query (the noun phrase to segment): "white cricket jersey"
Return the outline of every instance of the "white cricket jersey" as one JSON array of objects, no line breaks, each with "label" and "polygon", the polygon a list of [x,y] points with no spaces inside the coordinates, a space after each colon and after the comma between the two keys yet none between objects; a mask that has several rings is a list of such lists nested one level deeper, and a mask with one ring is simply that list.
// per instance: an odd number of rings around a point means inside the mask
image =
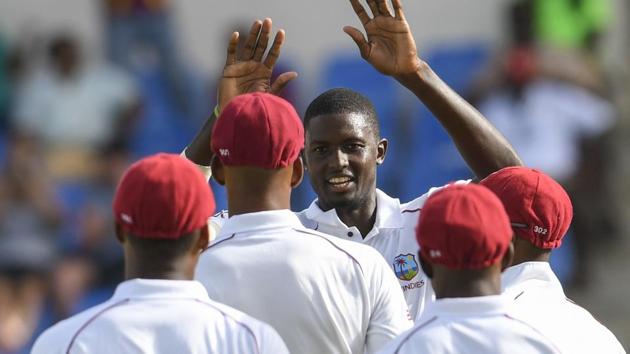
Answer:
[{"label": "white cricket jersey", "polygon": [[[403,204],[397,199],[391,197],[377,188],[376,193],[377,203],[376,220],[373,228],[364,239],[357,227],[349,227],[340,220],[334,209],[325,212],[320,209],[317,203],[317,199],[306,209],[296,214],[305,227],[347,240],[365,244],[374,248],[384,257],[398,279],[410,312],[411,317],[415,322],[419,319],[428,304],[434,301],[435,297],[429,279],[422,270],[418,260],[419,248],[415,235],[415,228],[419,219],[419,214],[428,197],[445,186],[432,188],[426,193],[410,202]],[[223,211],[210,219],[209,225],[215,230],[219,230],[224,222],[228,217],[228,213]],[[199,169],[209,179],[211,175],[210,167],[198,165]],[[470,183],[470,180],[455,181],[455,185]],[[186,157],[185,150],[181,155]]]},{"label": "white cricket jersey", "polygon": [[418,353],[449,354],[461,353],[472,354],[544,354],[559,353],[555,346],[535,328],[526,322],[511,315],[509,308],[511,300],[502,296],[492,296],[461,298],[448,298],[436,300],[412,329],[404,333],[378,354],[414,354]]},{"label": "white cricket jersey", "polygon": [[[306,227],[347,240],[365,244],[374,248],[384,257],[398,279],[400,286],[404,293],[412,318],[417,321],[428,303],[434,301],[434,295],[429,279],[422,270],[418,259],[419,249],[415,234],[415,228],[418,222],[421,209],[429,196],[443,187],[431,189],[423,195],[408,203],[401,204],[399,199],[395,199],[380,190],[376,190],[376,200],[377,206],[375,223],[371,231],[363,238],[359,230],[354,226],[348,227],[341,221],[334,209],[325,212],[320,209],[316,200],[305,210],[297,214]],[[467,183],[470,181],[460,181],[456,183]]]},{"label": "white cricket jersey", "polygon": [[533,324],[558,345],[562,352],[574,354],[587,353],[609,353],[614,354],[625,353],[625,351],[613,333],[597,321],[587,310],[568,300],[558,279],[547,262],[526,262],[506,269],[502,277],[502,283],[505,295],[514,300],[514,311],[520,317]]},{"label": "white cricket jersey", "polygon": [[211,300],[202,285],[194,281],[135,279],[120,283],[111,299],[77,315],[60,322],[44,332],[36,341],[31,354],[48,354],[87,353],[91,354],[134,353],[172,354],[177,353],[206,354],[204,353],[263,354],[289,353],[279,336],[271,327],[240,312]]},{"label": "white cricket jersey", "polygon": [[358,354],[373,353],[412,325],[404,298],[397,281],[382,257],[372,248],[338,239],[304,227],[294,213],[288,210],[277,210],[236,215],[223,220],[221,231],[215,241],[202,255],[196,271],[196,277],[206,287],[211,298],[234,307],[273,326],[284,340],[291,352],[305,354],[339,353]]}]

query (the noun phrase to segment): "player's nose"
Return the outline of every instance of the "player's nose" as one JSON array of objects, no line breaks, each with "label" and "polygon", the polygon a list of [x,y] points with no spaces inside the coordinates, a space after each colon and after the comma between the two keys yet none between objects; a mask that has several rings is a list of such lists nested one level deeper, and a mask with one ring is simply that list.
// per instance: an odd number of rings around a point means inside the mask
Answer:
[{"label": "player's nose", "polygon": [[348,154],[344,153],[341,149],[337,149],[330,154],[330,158],[328,159],[328,163],[329,167],[335,170],[342,170],[349,166]]}]

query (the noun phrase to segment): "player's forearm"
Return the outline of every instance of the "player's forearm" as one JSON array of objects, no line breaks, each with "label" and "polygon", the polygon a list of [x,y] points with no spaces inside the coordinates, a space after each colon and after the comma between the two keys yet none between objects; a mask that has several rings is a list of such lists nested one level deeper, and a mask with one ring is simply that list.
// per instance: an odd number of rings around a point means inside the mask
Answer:
[{"label": "player's forearm", "polygon": [[424,103],[440,122],[449,134],[468,165],[480,179],[504,167],[522,165],[521,161],[510,143],[489,123],[485,117],[442,81],[427,63],[423,62],[418,71],[411,75],[396,77],[398,81],[412,92]]},{"label": "player's forearm", "polygon": [[185,154],[188,159],[198,165],[209,166],[212,158],[211,141],[212,129],[217,116],[213,113],[200,130],[186,149]]}]

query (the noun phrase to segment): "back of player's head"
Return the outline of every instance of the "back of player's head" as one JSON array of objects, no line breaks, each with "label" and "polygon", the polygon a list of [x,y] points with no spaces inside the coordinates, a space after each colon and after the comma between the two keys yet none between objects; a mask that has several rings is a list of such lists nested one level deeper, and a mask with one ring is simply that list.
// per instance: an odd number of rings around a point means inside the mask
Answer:
[{"label": "back of player's head", "polygon": [[178,155],[160,153],[141,160],[133,164],[124,174],[116,190],[113,205],[113,211],[116,222],[125,233],[139,239],[150,241],[156,240],[171,241],[183,238],[207,225],[207,221],[214,211],[215,204],[212,192],[207,182],[199,170],[192,163]]},{"label": "back of player's head", "polygon": [[451,185],[429,197],[422,209],[416,235],[423,261],[455,270],[475,270],[489,267],[502,261],[511,243],[512,233],[507,215],[499,199],[487,188],[473,184],[465,185]]},{"label": "back of player's head", "polygon": [[224,166],[249,167],[272,170],[284,168],[293,164],[299,157],[300,152],[304,146],[304,132],[302,123],[297,113],[291,104],[282,98],[266,93],[252,93],[236,97],[226,106],[215,124],[212,135],[212,151]]},{"label": "back of player's head", "polygon": [[357,92],[346,88],[334,88],[323,93],[310,103],[304,115],[304,124],[307,130],[308,130],[310,120],[316,117],[326,115],[349,114],[354,114],[361,115],[368,123],[377,139],[380,138],[380,130],[376,112],[372,103],[368,98]]},{"label": "back of player's head", "polygon": [[534,169],[523,167],[509,167],[496,172],[485,178],[480,183],[494,192],[503,203],[508,215],[515,234],[540,249],[549,250],[560,246],[572,220],[573,210],[570,198],[562,186],[546,174]]}]

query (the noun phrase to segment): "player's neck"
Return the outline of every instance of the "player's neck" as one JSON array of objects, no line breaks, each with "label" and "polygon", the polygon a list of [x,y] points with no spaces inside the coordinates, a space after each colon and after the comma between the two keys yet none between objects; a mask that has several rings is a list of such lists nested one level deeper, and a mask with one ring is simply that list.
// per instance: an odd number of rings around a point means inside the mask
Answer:
[{"label": "player's neck", "polygon": [[527,262],[549,262],[551,253],[551,250],[546,250],[538,248],[533,245],[527,241],[520,238],[516,238],[514,242],[514,257],[511,264],[512,266],[520,264]]},{"label": "player's neck", "polygon": [[526,255],[518,254],[518,252],[515,252],[515,255],[513,260],[511,264],[511,266],[515,266],[523,263],[530,262],[547,262],[547,264],[550,260],[550,254],[548,253],[544,254],[532,255]]},{"label": "player's neck", "polygon": [[291,184],[291,171],[286,169],[272,170],[263,170],[255,168],[237,167],[233,167],[229,169],[229,176],[226,181],[226,185],[228,202],[228,210],[230,215],[237,215],[264,211],[290,209],[290,201],[292,189]]},{"label": "player's neck", "polygon": [[140,261],[133,261],[125,260],[125,279],[128,280],[137,278],[146,279],[178,280],[193,280],[194,276],[194,268],[188,266],[184,260],[181,262],[172,264],[156,265],[156,260],[148,261],[144,262]]},{"label": "player's neck", "polygon": [[377,211],[376,196],[374,196],[358,206],[354,206],[345,208],[335,208],[336,212],[340,220],[348,227],[356,227],[364,238],[373,228],[376,220]]},{"label": "player's neck", "polygon": [[248,193],[245,191],[228,191],[228,207],[229,215],[237,215],[264,211],[290,209],[290,190],[284,191],[263,191],[255,193]]},{"label": "player's neck", "polygon": [[487,268],[478,270],[456,270],[445,272],[438,272],[434,271],[434,276],[432,283],[437,299],[444,298],[450,298],[473,297],[501,295],[500,268],[494,270]]},{"label": "player's neck", "polygon": [[478,297],[483,296],[487,296],[500,295],[501,293],[500,281],[487,281],[483,282],[479,281],[472,281],[463,284],[452,282],[441,288],[439,292],[435,291],[437,299],[446,298]]}]

